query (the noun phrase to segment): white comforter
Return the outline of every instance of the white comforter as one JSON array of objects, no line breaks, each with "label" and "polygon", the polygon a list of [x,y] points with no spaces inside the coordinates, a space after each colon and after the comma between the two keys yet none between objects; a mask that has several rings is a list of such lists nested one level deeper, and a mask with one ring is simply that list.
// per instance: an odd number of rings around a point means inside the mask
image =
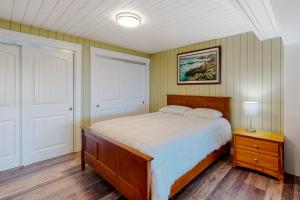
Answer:
[{"label": "white comforter", "polygon": [[100,122],[93,124],[90,128],[137,149],[155,158],[151,163],[152,173],[152,200],[167,200],[169,195],[170,189],[175,180],[194,167],[200,161],[213,151],[231,140],[231,128],[229,123],[225,118],[211,119],[203,119],[159,112],[140,115],[124,117]]}]

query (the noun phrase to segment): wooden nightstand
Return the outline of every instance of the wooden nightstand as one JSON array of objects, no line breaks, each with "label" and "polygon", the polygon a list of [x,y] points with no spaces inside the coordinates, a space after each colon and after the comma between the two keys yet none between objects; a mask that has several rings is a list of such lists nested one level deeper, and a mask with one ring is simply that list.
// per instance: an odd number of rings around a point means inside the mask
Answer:
[{"label": "wooden nightstand", "polygon": [[243,129],[236,129],[233,133],[234,141],[233,145],[234,149],[233,160],[233,166],[239,166],[248,168],[256,170],[267,174],[277,178],[282,182],[284,182],[284,145],[284,135],[281,133],[264,131],[258,130],[255,132],[248,132]]}]

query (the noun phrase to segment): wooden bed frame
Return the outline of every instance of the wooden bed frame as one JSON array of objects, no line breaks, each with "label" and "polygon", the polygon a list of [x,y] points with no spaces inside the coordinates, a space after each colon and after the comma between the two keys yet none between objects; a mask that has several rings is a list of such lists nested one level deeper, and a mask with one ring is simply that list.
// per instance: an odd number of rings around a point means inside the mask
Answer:
[{"label": "wooden bed frame", "polygon": [[[85,168],[85,164],[89,165],[107,181],[112,185],[123,195],[130,200],[151,200],[151,162],[154,158],[139,151],[131,147],[106,136],[97,133],[97,136],[90,128],[82,128],[82,142],[81,165],[83,171]],[[230,97],[217,97],[195,96],[171,95],[167,95],[167,105],[179,105],[188,106],[194,108],[209,108],[217,110],[223,113],[223,116],[230,121]],[[180,191],[187,184],[221,156],[224,153],[228,151],[230,147],[230,143],[229,143],[222,146],[218,149],[214,151],[201,161],[197,165],[174,182],[170,191],[170,198]]]}]

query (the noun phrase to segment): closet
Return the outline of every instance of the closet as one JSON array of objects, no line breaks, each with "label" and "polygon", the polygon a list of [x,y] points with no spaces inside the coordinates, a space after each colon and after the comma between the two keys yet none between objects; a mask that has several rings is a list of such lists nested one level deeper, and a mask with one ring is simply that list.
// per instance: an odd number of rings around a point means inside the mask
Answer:
[{"label": "closet", "polygon": [[125,59],[121,59],[102,56],[97,54],[92,56],[91,77],[91,122],[94,123],[102,120],[131,115],[146,113],[148,110],[147,100],[148,84],[147,85],[148,75],[145,63],[133,62]]},{"label": "closet", "polygon": [[59,49],[8,45],[4,44],[0,44],[0,146],[0,171],[16,167],[33,163],[68,153],[73,151],[73,122],[74,118],[73,107],[73,81],[73,52]]}]

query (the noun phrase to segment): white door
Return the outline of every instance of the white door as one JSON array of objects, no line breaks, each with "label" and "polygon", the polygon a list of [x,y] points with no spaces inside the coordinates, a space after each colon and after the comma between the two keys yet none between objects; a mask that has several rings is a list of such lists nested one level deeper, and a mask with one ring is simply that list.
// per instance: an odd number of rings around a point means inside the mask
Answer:
[{"label": "white door", "polygon": [[20,79],[19,50],[17,46],[4,45],[0,44],[0,171],[1,171],[16,167],[21,165],[21,146],[20,141],[21,141],[20,118]]},{"label": "white door", "polygon": [[94,123],[98,121],[129,115],[140,114],[147,112],[147,108],[145,103],[146,91],[146,69],[145,65],[131,63],[113,59],[96,56],[92,64],[91,73],[91,122]]},{"label": "white door", "polygon": [[96,56],[94,66],[92,67],[91,74],[91,122],[94,123],[98,121],[124,116],[125,111],[124,110],[123,101],[125,91],[122,89],[124,82],[124,76],[123,72],[124,66],[124,62],[119,61],[105,58]]},{"label": "white door", "polygon": [[134,115],[146,113],[145,99],[146,93],[146,67],[145,65],[130,63],[126,63],[126,67],[125,72],[126,76],[126,83],[125,87],[126,91],[126,96],[125,103],[126,111],[127,115]]},{"label": "white door", "polygon": [[73,53],[59,50],[55,50],[32,48],[24,47],[22,50],[22,154],[22,164],[26,165],[57,156],[72,152],[73,148]]}]

